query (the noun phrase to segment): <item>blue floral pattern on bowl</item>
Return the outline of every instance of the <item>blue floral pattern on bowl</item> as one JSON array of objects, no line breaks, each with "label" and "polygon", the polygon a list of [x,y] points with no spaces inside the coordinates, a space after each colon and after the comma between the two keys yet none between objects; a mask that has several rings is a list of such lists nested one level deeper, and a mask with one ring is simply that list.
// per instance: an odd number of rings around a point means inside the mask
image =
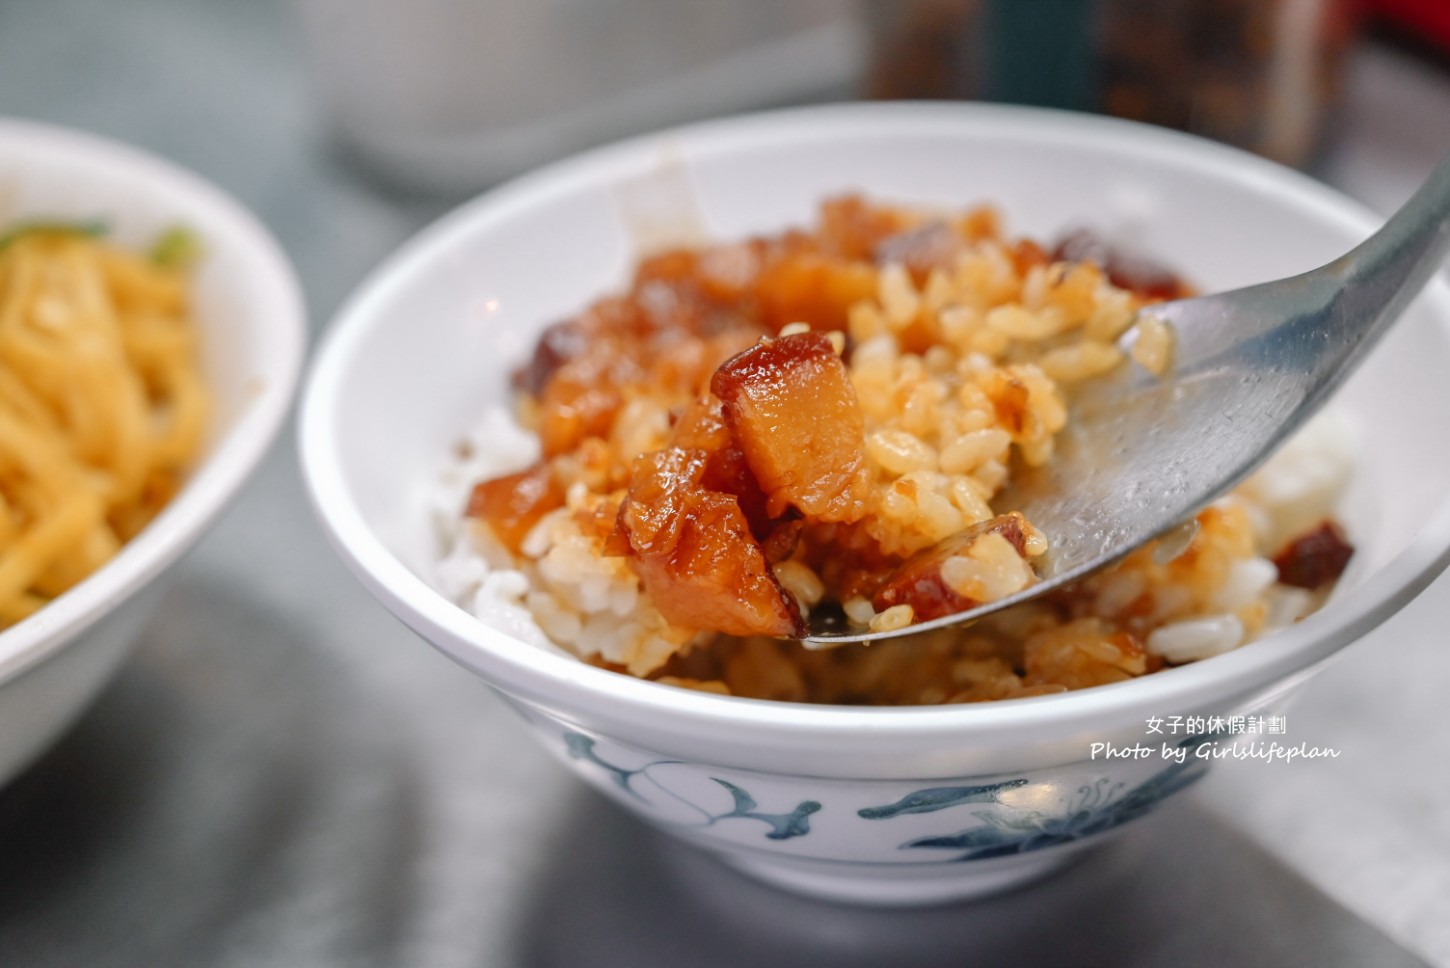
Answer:
[{"label": "blue floral pattern on bowl", "polygon": [[[810,836],[813,817],[852,818],[874,827],[896,819],[969,807],[977,823],[953,830],[890,841],[890,849],[922,854],[915,863],[950,863],[990,859],[1071,843],[1116,828],[1149,812],[1158,802],[1196,781],[1207,770],[1208,762],[1192,754],[1197,748],[1220,738],[1216,733],[1192,736],[1177,744],[1184,755],[1145,779],[1130,783],[1110,774],[1076,784],[1073,794],[1063,795],[1063,782],[1052,770],[1035,779],[1024,776],[919,788],[886,803],[865,806],[836,802],[829,781],[817,781],[821,789],[802,799],[758,792],[749,778],[738,771],[709,770],[683,760],[663,758],[645,759],[637,766],[620,765],[628,756],[602,753],[597,739],[568,728],[561,733],[566,757],[589,768],[609,787],[676,827],[706,829],[731,818],[762,822],[761,836],[776,842]],[[931,851],[952,851],[952,856],[928,856]],[[722,796],[710,796],[708,790],[718,788]],[[880,839],[873,833],[861,840]],[[729,771],[730,780],[718,775]]]},{"label": "blue floral pattern on bowl", "polygon": [[938,788],[919,791],[891,805],[861,809],[857,814],[867,820],[888,819],[903,813],[932,812],[971,803],[991,803],[994,809],[971,812],[981,823],[952,833],[916,838],[901,844],[901,849],[948,849],[960,852],[954,860],[977,860],[1027,852],[1071,842],[1116,828],[1149,812],[1159,801],[1197,781],[1207,769],[1206,761],[1191,756],[1195,749],[1219,738],[1213,734],[1189,737],[1177,745],[1186,756],[1124,792],[1125,785],[1105,776],[1079,787],[1062,812],[1053,814],[1003,803],[1000,792],[1028,784],[1025,779],[982,786]]},{"label": "blue floral pattern on bowl", "polygon": [[633,786],[637,779],[649,780],[654,788],[699,812],[702,818],[701,826],[711,826],[724,819],[741,818],[762,821],[769,828],[764,837],[773,840],[784,840],[806,835],[810,832],[809,817],[823,808],[818,801],[810,800],[801,801],[790,811],[783,813],[761,812],[754,797],[743,788],[729,781],[711,776],[711,780],[730,793],[733,808],[722,812],[713,812],[674,791],[651,776],[651,770],[659,767],[682,764],[680,760],[655,760],[633,769],[624,768],[603,759],[596,750],[596,740],[575,731],[566,731],[563,736],[569,758],[586,761],[603,769],[616,786],[634,799],[644,803],[649,801]]}]

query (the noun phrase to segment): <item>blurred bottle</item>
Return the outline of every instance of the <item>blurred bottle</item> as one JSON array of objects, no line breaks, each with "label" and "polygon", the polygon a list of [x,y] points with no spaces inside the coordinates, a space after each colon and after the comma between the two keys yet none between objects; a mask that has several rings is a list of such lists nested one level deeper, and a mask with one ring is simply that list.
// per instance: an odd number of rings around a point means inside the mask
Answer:
[{"label": "blurred bottle", "polygon": [[872,49],[867,88],[871,96],[893,98],[969,98],[1097,111],[1185,130],[1240,146],[1294,166],[1308,165],[1321,146],[1340,88],[1345,58],[1355,34],[1354,0],[895,0],[864,0],[863,9],[871,27]]},{"label": "blurred bottle", "polygon": [[769,3],[696,0],[294,0],[306,47],[331,130],[355,157],[396,186],[445,192],[467,192],[588,145],[694,118],[852,92],[864,53],[864,42],[851,0],[779,0]]}]

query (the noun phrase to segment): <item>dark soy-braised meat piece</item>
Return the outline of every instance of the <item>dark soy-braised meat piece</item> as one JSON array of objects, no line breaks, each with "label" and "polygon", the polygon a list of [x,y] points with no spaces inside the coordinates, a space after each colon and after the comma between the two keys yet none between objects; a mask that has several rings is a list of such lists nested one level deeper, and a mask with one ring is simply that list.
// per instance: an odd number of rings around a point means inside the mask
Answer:
[{"label": "dark soy-braised meat piece", "polygon": [[1293,540],[1273,558],[1281,583],[1311,590],[1319,589],[1335,581],[1341,576],[1355,550],[1334,522],[1325,520],[1315,528]]},{"label": "dark soy-braised meat piece", "polygon": [[874,261],[879,265],[899,264],[905,268],[918,286],[923,285],[933,270],[951,271],[964,248],[963,240],[948,224],[937,220],[887,238],[877,245],[874,251]]},{"label": "dark soy-braised meat piece", "polygon": [[1173,272],[1147,258],[1121,251],[1102,238],[1087,230],[1078,230],[1067,235],[1058,243],[1052,254],[1054,260],[1070,262],[1094,262],[1105,272],[1113,285],[1133,292],[1147,299],[1162,300],[1178,299],[1192,295],[1192,290]]}]

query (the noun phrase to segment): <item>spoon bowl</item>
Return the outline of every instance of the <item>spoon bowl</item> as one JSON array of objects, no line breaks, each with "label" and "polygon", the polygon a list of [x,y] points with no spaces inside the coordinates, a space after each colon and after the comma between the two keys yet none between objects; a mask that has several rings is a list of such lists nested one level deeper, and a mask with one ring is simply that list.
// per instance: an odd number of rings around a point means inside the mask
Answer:
[{"label": "spoon bowl", "polygon": [[[1236,290],[1153,305],[1141,312],[1170,327],[1175,345],[1171,368],[1160,377],[1139,366],[1126,367],[1081,389],[1073,405],[1073,417],[1057,440],[1053,459],[1040,468],[1022,469],[995,503],[1000,509],[1020,511],[1049,541],[1052,549],[1036,561],[1039,580],[1021,591],[968,610],[895,629],[877,631],[852,628],[825,612],[813,616],[805,643],[823,646],[888,639],[963,624],[1044,594],[1114,562],[1177,527],[1246,478],[1327,401],[1450,255],[1450,163],[1448,159],[1381,229],[1349,253],[1311,272]],[[1139,330],[1132,326],[1121,341],[1130,348]]]}]

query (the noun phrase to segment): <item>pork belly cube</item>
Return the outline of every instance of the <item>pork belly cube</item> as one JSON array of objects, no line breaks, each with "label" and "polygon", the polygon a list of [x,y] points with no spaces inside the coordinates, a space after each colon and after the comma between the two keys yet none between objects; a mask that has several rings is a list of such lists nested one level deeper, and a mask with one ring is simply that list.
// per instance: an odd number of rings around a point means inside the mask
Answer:
[{"label": "pork belly cube", "polygon": [[703,490],[693,493],[673,551],[667,555],[639,555],[630,561],[663,617],[673,625],[740,636],[801,636],[806,632],[797,607],[775,579],[761,547],[752,538],[747,521],[733,496]]},{"label": "pork belly cube", "polygon": [[609,548],[623,551],[662,616],[674,626],[736,635],[797,636],[804,634],[803,621],[793,600],[778,583],[736,497],[701,485],[710,455],[704,451],[673,447],[641,457],[635,464],[633,479],[621,506]]},{"label": "pork belly cube", "polygon": [[850,306],[877,294],[877,271],[868,263],[835,259],[817,252],[805,251],[785,255],[767,264],[756,278],[756,289],[761,319],[772,332],[794,322],[806,322],[818,330],[846,329]]},{"label": "pork belly cube", "polygon": [[814,521],[851,522],[865,516],[869,482],[864,450],[864,420],[846,368],[826,335],[810,332],[764,341],[725,362],[714,374],[710,389],[722,401],[724,418],[767,499],[769,516],[778,518],[792,505]]},{"label": "pork belly cube", "polygon": [[768,513],[767,499],[749,466],[744,453],[725,422],[721,401],[711,393],[694,400],[683,412],[672,431],[670,446],[708,450],[708,460],[699,483],[707,489],[732,495],[736,498],[749,524],[753,535],[766,551],[767,558],[773,563],[790,556],[800,532],[799,513],[792,512],[782,517],[773,517]]},{"label": "pork belly cube", "polygon": [[678,447],[669,448],[643,455],[634,462],[630,485],[619,508],[610,549],[619,553],[663,557],[671,554],[678,542],[689,503],[694,493],[701,490],[700,481],[705,471],[709,454],[702,450]]},{"label": "pork belly cube", "polygon": [[465,512],[466,516],[481,520],[488,524],[496,537],[513,553],[518,554],[525,537],[544,515],[565,504],[565,494],[548,463],[540,462],[522,471],[480,482],[471,492]]}]

